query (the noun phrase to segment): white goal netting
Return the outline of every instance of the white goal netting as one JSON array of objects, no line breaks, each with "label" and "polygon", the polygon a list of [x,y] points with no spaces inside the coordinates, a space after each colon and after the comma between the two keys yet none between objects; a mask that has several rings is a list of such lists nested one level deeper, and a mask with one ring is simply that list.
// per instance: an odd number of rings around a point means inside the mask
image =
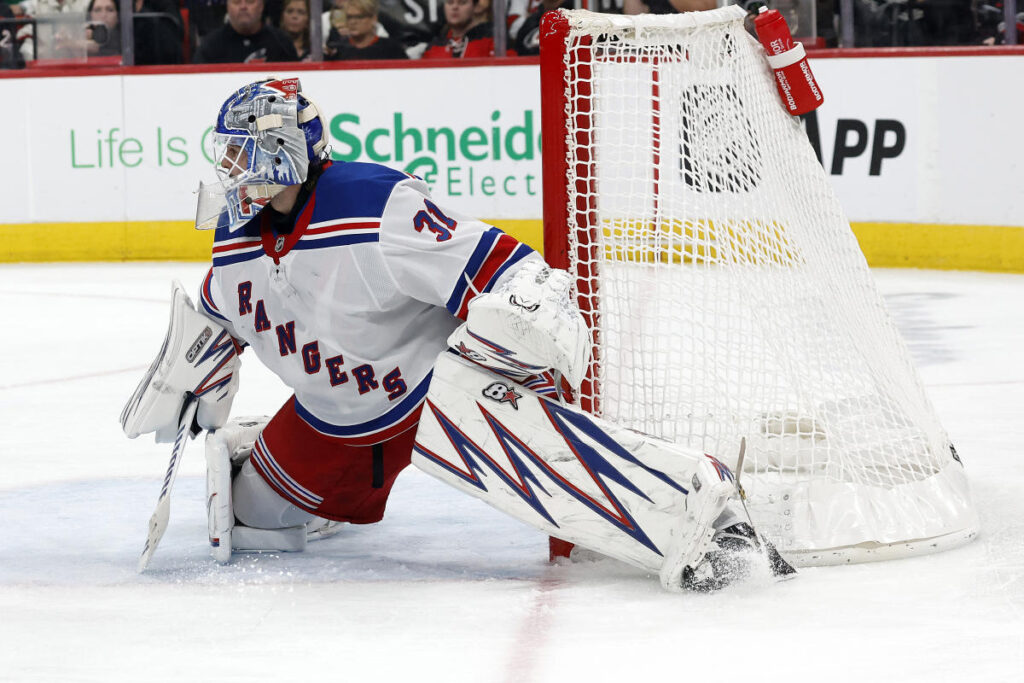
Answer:
[{"label": "white goal netting", "polygon": [[735,467],[743,438],[747,449],[741,478],[756,525],[796,564],[821,564],[872,559],[948,547],[973,537],[976,524],[965,475],[877,292],[862,253],[799,122],[784,111],[759,44],[744,30],[742,9],[730,7],[709,12],[628,17],[568,11],[567,29],[544,37],[564,54],[562,78],[566,159],[545,160],[545,171],[568,179],[569,194],[560,226],[546,214],[546,229],[565,232],[567,267],[577,274],[577,292],[596,336],[589,408],[619,424],[700,449]]}]

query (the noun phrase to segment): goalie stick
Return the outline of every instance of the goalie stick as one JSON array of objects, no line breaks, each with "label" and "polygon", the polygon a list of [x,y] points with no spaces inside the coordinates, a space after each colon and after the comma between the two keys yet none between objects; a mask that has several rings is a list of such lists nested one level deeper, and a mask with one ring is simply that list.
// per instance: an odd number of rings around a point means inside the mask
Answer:
[{"label": "goalie stick", "polygon": [[[754,537],[765,551],[772,574],[780,579],[787,579],[796,574],[796,569],[787,561],[783,558],[774,545],[765,539],[758,530],[754,528]],[[747,506],[747,496],[741,482],[741,478],[744,465],[746,446],[746,437],[741,437],[739,452],[735,469],[735,483],[744,512],[750,520],[749,510]]]},{"label": "goalie stick", "polygon": [[198,406],[198,399],[189,394],[181,413],[169,463],[155,509],[149,520],[148,533],[144,547],[138,563],[138,573],[145,571],[166,529],[170,511],[170,502],[169,495],[175,481],[185,444],[191,435],[191,429]]}]

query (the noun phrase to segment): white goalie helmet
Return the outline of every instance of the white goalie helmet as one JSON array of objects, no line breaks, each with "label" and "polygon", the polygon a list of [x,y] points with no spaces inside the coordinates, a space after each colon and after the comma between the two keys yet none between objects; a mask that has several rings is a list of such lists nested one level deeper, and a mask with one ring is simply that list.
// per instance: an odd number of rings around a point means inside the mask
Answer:
[{"label": "white goalie helmet", "polygon": [[232,94],[221,106],[213,132],[213,157],[219,180],[211,184],[201,183],[198,192],[196,227],[200,229],[236,228],[252,219],[285,187],[306,182],[311,163],[321,159],[327,146],[327,124],[317,106],[302,94],[299,78],[266,79],[249,84]]}]

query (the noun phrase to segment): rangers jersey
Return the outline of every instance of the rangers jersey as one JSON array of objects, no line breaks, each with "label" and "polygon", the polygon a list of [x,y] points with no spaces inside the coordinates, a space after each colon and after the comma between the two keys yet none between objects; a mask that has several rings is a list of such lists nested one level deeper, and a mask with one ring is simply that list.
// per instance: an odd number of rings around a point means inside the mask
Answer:
[{"label": "rangers jersey", "polygon": [[526,259],[539,257],[532,249],[493,227],[440,206],[431,199],[426,183],[414,177],[373,163],[329,163],[300,211],[292,232],[277,234],[261,215],[233,231],[223,227],[215,233],[212,268],[202,284],[200,300],[206,313],[218,319],[295,392],[295,411],[317,430],[356,445],[379,443],[414,425],[427,390],[434,361],[446,345],[447,336],[465,319],[469,302],[478,294],[490,291]]}]

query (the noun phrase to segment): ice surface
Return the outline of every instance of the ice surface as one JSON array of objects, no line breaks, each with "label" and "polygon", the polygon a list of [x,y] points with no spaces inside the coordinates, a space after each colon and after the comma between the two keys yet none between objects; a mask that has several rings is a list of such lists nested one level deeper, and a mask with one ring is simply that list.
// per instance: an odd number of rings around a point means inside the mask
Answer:
[{"label": "ice surface", "polygon": [[[1024,276],[926,271],[878,271],[875,275],[921,371],[930,395],[968,470],[983,525],[980,538],[964,548],[933,556],[875,564],[803,570],[796,579],[778,585],[761,579],[711,595],[672,595],[660,590],[656,579],[609,560],[567,566],[546,563],[546,537],[411,469],[401,474],[383,523],[349,529],[298,554],[248,555],[223,568],[210,561],[206,547],[202,445],[189,443],[172,501],[170,525],[147,574],[134,571],[169,455],[169,446],[123,438],[117,415],[162,341],[172,277],[193,293],[205,269],[200,263],[0,266],[0,310],[5,320],[0,369],[0,681],[251,681],[255,680],[556,682],[646,680],[727,681],[1024,681],[1024,468],[1020,459],[1024,419]],[[289,393],[251,357],[243,356],[242,386],[234,414],[272,414]]]}]

